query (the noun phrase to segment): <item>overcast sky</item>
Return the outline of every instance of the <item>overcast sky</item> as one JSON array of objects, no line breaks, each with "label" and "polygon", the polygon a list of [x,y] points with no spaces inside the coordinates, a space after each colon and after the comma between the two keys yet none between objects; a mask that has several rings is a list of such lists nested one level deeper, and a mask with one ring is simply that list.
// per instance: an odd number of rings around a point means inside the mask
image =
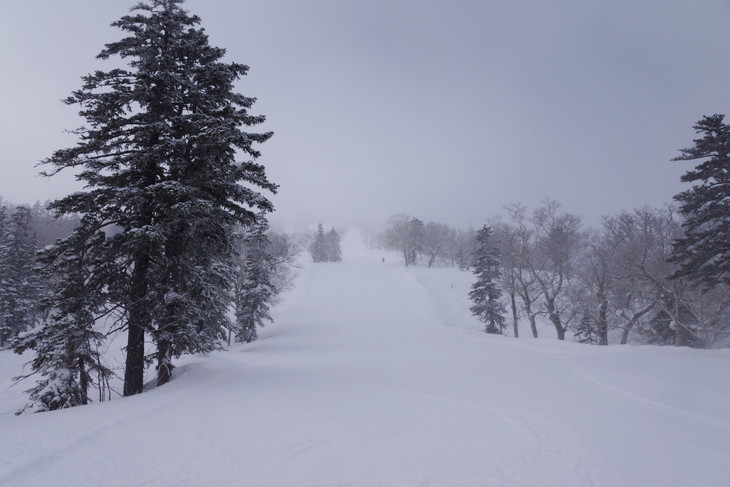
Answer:
[{"label": "overcast sky", "polygon": [[[228,49],[227,59],[251,66],[250,74],[237,84],[240,92],[259,99],[251,112],[268,117],[260,131],[273,130],[276,136],[260,147],[271,180],[280,185],[274,220],[288,227],[314,223],[384,225],[390,214],[402,212],[456,226],[480,225],[510,202],[536,206],[544,196],[556,199],[594,225],[602,215],[645,204],[661,205],[684,187],[677,179],[689,164],[668,161],[695,136],[691,126],[705,114],[727,113],[730,102],[730,3],[726,0],[556,0],[490,1],[448,0],[188,0],[186,8],[199,15],[213,45]],[[82,125],[76,108],[59,102],[80,85],[80,76],[106,66],[94,58],[106,42],[117,40],[122,32],[109,26],[135,3],[118,0],[3,0],[0,18],[0,98],[0,195],[16,204],[56,198],[78,189],[70,175],[43,179],[34,165],[56,149],[73,145],[75,137],[63,131]]]}]

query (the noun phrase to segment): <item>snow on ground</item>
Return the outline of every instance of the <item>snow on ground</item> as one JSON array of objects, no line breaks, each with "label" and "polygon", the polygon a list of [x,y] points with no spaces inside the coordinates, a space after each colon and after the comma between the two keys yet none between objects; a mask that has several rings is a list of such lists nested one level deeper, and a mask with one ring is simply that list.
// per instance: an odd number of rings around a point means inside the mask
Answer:
[{"label": "snow on ground", "polygon": [[[431,306],[442,324],[450,328],[452,327],[480,331],[484,331],[484,324],[471,314],[468,308],[472,305],[468,295],[474,279],[473,273],[469,271],[462,271],[452,267],[437,267],[429,268],[421,266],[407,268],[409,272],[414,275],[418,282],[427,292]],[[557,334],[553,324],[543,317],[538,316],[536,322],[539,337],[557,339]],[[519,333],[525,338],[532,335],[526,318],[521,318]],[[506,335],[513,336],[511,312],[508,308]],[[565,334],[570,336],[570,330]]]},{"label": "snow on ground", "polygon": [[0,351],[0,486],[190,486],[213,485],[340,487],[493,486],[730,486],[730,350],[704,351],[666,347],[595,347],[544,339],[489,336],[479,331],[479,323],[458,310],[464,297],[454,291],[465,277],[452,269],[404,269],[395,255],[365,249],[351,231],[343,240],[344,263],[305,265],[294,288],[275,310],[276,323],[264,329],[258,342],[231,347],[229,351],[187,358],[170,384],[137,396],[69,410],[16,417],[11,413],[22,401],[22,385],[7,389],[9,377],[19,374],[22,358]]}]

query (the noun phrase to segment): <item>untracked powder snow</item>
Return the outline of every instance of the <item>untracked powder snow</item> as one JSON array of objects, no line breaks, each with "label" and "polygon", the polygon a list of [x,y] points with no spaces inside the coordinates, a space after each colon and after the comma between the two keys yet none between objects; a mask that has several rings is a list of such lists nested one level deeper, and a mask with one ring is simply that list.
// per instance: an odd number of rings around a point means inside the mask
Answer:
[{"label": "untracked powder snow", "polygon": [[344,236],[341,263],[303,263],[294,287],[271,312],[275,322],[260,330],[259,341],[202,356],[181,359],[170,383],[135,396],[55,412],[13,415],[24,403],[33,378],[11,385],[30,357],[0,350],[0,486],[249,486],[312,487],[633,486],[730,486],[730,351],[647,346],[593,346],[555,340],[548,327],[541,328],[541,339],[532,339],[525,324],[522,338],[488,335],[468,310],[468,289],[474,275],[451,268],[404,267],[397,255],[365,247],[354,230]]}]

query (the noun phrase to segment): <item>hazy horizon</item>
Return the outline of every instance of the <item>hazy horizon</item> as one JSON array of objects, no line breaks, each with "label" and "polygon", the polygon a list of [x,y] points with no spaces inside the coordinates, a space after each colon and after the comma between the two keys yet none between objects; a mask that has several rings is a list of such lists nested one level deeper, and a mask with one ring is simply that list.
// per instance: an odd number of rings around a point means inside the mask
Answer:
[{"label": "hazy horizon", "polygon": [[[722,61],[730,39],[730,5],[719,1],[658,1],[595,3],[567,0],[549,4],[533,1],[510,4],[462,0],[455,2],[422,1],[370,2],[255,0],[244,3],[188,0],[184,7],[200,16],[212,45],[227,48],[227,60],[250,65],[250,73],[237,84],[238,92],[259,99],[250,112],[267,116],[267,122],[251,131],[275,131],[272,140],[259,146],[270,180],[280,185],[272,222],[286,228],[315,224],[384,227],[389,216],[401,212],[459,227],[478,226],[513,202],[533,207],[548,196],[595,226],[603,215],[638,206],[665,204],[684,187],[678,177],[693,165],[669,161],[695,137],[691,126],[704,115],[727,112],[730,67]],[[3,9],[0,57],[7,74],[0,82],[4,108],[0,136],[3,151],[0,196],[16,204],[56,198],[79,189],[69,174],[43,180],[34,164],[76,141],[67,131],[82,126],[77,107],[61,104],[86,73],[111,66],[94,59],[105,43],[120,39],[122,32],[109,26],[136,2],[70,0],[62,3],[17,2]]]}]

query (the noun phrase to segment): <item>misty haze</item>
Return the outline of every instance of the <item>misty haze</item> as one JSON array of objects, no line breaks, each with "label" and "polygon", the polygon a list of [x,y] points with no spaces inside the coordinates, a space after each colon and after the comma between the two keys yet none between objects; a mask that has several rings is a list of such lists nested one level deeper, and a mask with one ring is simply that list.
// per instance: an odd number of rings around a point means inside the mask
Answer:
[{"label": "misty haze", "polygon": [[0,31],[3,109],[0,122],[0,486],[383,486],[730,486],[730,124],[726,124],[730,4],[719,0],[680,1],[544,2],[285,0],[143,0],[139,2],[70,0],[6,4]]}]

